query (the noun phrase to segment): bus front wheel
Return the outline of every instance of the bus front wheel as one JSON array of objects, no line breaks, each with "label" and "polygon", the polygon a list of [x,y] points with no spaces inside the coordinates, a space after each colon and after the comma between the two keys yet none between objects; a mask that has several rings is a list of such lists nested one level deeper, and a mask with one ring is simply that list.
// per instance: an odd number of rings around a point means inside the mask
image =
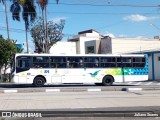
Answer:
[{"label": "bus front wheel", "polygon": [[102,84],[105,86],[111,86],[113,84],[114,80],[115,79],[111,76],[105,76],[102,81]]},{"label": "bus front wheel", "polygon": [[42,87],[44,85],[45,81],[43,77],[36,77],[34,80],[33,85],[34,83],[34,86],[38,87]]}]

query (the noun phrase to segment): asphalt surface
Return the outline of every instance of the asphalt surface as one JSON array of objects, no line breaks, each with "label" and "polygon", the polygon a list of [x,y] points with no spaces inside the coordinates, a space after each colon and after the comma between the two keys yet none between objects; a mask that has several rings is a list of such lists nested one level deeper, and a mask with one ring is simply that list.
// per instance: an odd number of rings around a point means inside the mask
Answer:
[{"label": "asphalt surface", "polygon": [[[22,113],[33,112],[31,113],[39,112],[41,113],[43,117],[39,117],[23,118],[24,120],[53,120],[82,120],[111,120],[159,120],[160,118],[160,107],[158,106],[143,106],[139,107],[112,107],[102,108],[104,107],[98,108],[86,108],[66,109],[51,109],[47,110],[43,109],[35,110],[30,109],[26,110],[19,110],[21,111],[16,110],[12,111],[13,110],[7,111],[0,111],[0,115],[2,115],[2,112],[12,112],[16,113],[20,112]],[[16,90],[13,92],[26,93],[35,92],[39,93],[46,92],[84,92],[99,91],[97,92],[106,91],[129,91],[130,87],[135,89],[135,91],[154,91],[159,94],[160,87],[159,82],[135,82],[133,83],[119,84],[115,84],[112,86],[105,86],[85,85],[77,84],[67,85],[69,84],[61,85],[46,85],[43,87],[37,87],[37,88],[31,85],[27,85],[7,84],[1,83],[0,86],[0,93],[5,93],[12,94],[10,93],[12,90]],[[0,120],[21,120],[22,118],[16,117],[14,117],[10,118],[6,117],[3,119],[2,117]],[[138,92],[132,92],[136,95],[142,95],[142,94]],[[44,99],[37,99],[40,100],[46,100]],[[11,91],[7,91],[7,90],[11,90]]]},{"label": "asphalt surface", "polygon": [[44,87],[34,87],[33,85],[29,84],[20,84],[2,83],[0,85],[0,93],[13,92],[17,93],[17,92],[21,93],[36,92],[46,92],[50,91],[56,92],[54,91],[61,92],[78,92],[95,91],[129,91],[127,90],[134,88],[132,89],[143,90],[160,90],[160,82],[154,81],[149,81],[145,82],[135,82],[119,83],[115,83],[111,86],[97,86],[93,84],[70,84],[52,85],[44,85]]}]

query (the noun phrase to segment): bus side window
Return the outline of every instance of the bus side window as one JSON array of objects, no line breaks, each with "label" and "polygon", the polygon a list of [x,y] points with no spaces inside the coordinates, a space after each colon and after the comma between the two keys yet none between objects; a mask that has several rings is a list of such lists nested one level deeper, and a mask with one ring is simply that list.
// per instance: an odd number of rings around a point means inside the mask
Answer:
[{"label": "bus side window", "polygon": [[130,57],[122,57],[122,67],[132,67],[132,58]]},{"label": "bus side window", "polygon": [[146,61],[144,57],[135,57],[137,58],[133,58],[133,67],[137,68],[141,68],[145,67],[145,63]]},{"label": "bus side window", "polygon": [[17,67],[22,68],[29,68],[30,66],[30,61],[28,60],[23,60],[21,59],[17,61],[18,63],[17,62]]}]

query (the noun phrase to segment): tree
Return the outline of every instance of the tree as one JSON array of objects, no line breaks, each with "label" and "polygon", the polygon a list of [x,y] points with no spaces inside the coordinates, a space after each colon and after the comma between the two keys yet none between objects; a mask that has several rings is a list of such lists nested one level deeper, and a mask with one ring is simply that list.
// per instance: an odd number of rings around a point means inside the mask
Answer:
[{"label": "tree", "polygon": [[16,45],[17,40],[11,40],[12,42],[12,44],[13,42],[16,47],[16,52],[18,53],[22,53],[24,49],[17,46]]},{"label": "tree", "polygon": [[12,0],[13,4],[11,5],[10,10],[12,12],[12,16],[13,20],[15,20],[20,21],[20,17],[21,7],[23,8],[22,16],[25,23],[26,37],[27,53],[29,52],[28,47],[28,36],[27,32],[28,34],[29,24],[33,22],[34,22],[34,21],[36,17],[36,12],[34,4],[34,0]]},{"label": "tree", "polygon": [[38,53],[46,53],[46,49],[45,51],[44,46],[45,45],[47,46],[47,52],[49,52],[49,50],[53,45],[54,44],[59,41],[63,38],[63,33],[62,33],[64,26],[65,22],[66,21],[62,19],[59,23],[54,23],[54,21],[48,21],[47,24],[48,40],[48,44],[46,45],[46,43],[44,43],[45,39],[45,30],[43,28],[43,19],[40,17],[38,17],[35,22],[31,25],[32,27],[30,31],[31,31],[31,35],[33,39],[33,41],[38,50]]},{"label": "tree", "polygon": [[2,67],[6,68],[4,69],[4,73],[5,75],[6,71],[13,61],[12,62],[14,54],[17,52],[17,48],[16,48],[15,44],[10,41],[6,40],[1,36],[0,39],[0,77],[1,75],[1,71]]},{"label": "tree", "polygon": [[[48,27],[47,23],[48,25],[47,18],[47,11],[46,13],[47,10],[48,0],[37,0],[38,5],[41,7],[42,12],[43,24],[43,28],[45,32],[44,31],[45,35],[44,33],[45,38],[44,41],[46,41],[42,43],[44,43],[43,46],[43,50],[44,48],[46,53],[47,53],[49,48],[47,47],[49,43],[47,42],[49,42],[48,39],[48,28],[46,27]],[[59,0],[56,0],[57,5],[59,2]],[[44,12],[45,10],[45,14]]]}]

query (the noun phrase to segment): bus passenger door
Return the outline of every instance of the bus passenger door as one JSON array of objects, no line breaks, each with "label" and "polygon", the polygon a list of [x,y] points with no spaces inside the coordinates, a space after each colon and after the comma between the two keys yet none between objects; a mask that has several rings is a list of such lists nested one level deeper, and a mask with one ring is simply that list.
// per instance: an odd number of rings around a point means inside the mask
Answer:
[{"label": "bus passenger door", "polygon": [[134,79],[134,77],[132,77],[132,72],[133,72],[131,68],[132,68],[132,58],[130,57],[121,57],[122,61],[122,78],[123,82],[127,82],[135,80]]},{"label": "bus passenger door", "polygon": [[20,56],[22,57],[17,57],[16,63],[17,61],[16,66],[16,73],[17,77],[18,81],[17,79],[18,83],[23,84],[23,83],[27,83],[27,77],[28,71],[30,68],[31,63],[29,58],[28,57],[24,57]]}]

